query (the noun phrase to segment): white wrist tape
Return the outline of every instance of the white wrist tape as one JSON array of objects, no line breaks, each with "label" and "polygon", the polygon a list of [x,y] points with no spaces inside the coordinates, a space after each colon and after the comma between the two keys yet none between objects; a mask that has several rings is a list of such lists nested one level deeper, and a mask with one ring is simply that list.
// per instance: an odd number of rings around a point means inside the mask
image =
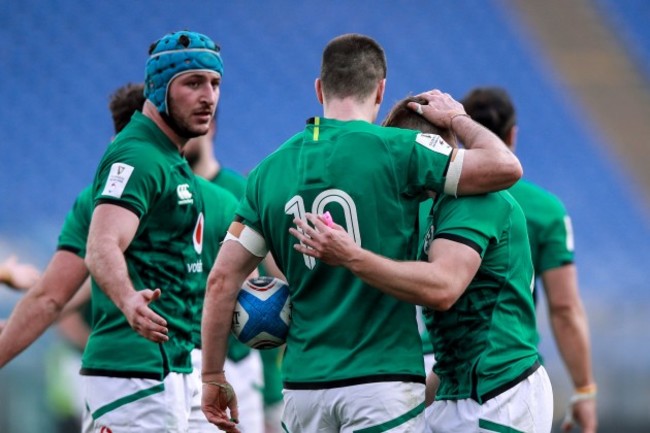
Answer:
[{"label": "white wrist tape", "polygon": [[238,236],[232,234],[230,229],[224,239],[224,243],[231,240],[236,241],[242,245],[245,249],[255,256],[263,258],[267,255],[268,249],[264,238],[258,233],[249,227],[245,226]]},{"label": "white wrist tape", "polygon": [[579,402],[589,400],[595,400],[597,395],[596,391],[588,393],[579,393],[575,394],[570,398],[562,424],[564,426],[572,426],[576,422],[573,416],[573,405]]},{"label": "white wrist tape", "polygon": [[448,169],[445,183],[444,188],[444,193],[448,195],[452,195],[457,198],[457,193],[458,185],[462,169],[463,162],[464,158],[465,149],[458,149],[455,156],[454,160],[450,162]]},{"label": "white wrist tape", "polygon": [[597,394],[596,392],[593,392],[589,393],[581,393],[575,394],[571,397],[569,401],[569,405],[572,405],[578,402],[588,400],[596,399]]}]

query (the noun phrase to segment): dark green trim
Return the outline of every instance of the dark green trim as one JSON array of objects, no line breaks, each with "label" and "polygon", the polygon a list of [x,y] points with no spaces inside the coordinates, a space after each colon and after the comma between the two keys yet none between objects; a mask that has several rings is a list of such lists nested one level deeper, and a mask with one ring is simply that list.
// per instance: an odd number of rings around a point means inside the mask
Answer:
[{"label": "dark green trim", "polygon": [[284,389],[295,390],[319,390],[337,388],[364,384],[382,382],[404,382],[425,384],[426,380],[425,375],[402,373],[396,374],[384,374],[363,376],[346,379],[336,380],[321,382],[297,382],[283,381]]},{"label": "dark green trim", "polygon": [[360,430],[355,430],[356,433],[378,433],[385,432],[402,424],[416,417],[421,414],[425,410],[425,405],[423,401],[422,403],[404,414],[398,417],[379,425],[362,429]]},{"label": "dark green trim", "polygon": [[508,426],[507,426],[483,419],[479,419],[479,428],[485,429],[491,431],[499,433],[525,433],[521,431]]},{"label": "dark green trim", "polygon": [[285,422],[281,422],[281,426],[284,432],[286,433],[290,433],[288,429],[284,423]]},{"label": "dark green trim", "polygon": [[98,409],[92,413],[92,418],[95,420],[107,413],[115,409],[124,405],[132,402],[149,396],[158,393],[163,392],[165,388],[163,382],[150,388],[142,390],[130,395],[125,396],[110,403]]}]

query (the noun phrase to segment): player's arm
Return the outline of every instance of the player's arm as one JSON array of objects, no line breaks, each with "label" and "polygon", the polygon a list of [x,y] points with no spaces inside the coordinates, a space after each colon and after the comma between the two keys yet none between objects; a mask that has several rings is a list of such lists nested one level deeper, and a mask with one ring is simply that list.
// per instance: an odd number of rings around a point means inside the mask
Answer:
[{"label": "player's arm", "polygon": [[[544,271],[541,276],[548,304],[548,310],[551,326],[557,346],[576,390],[588,390],[595,384],[592,372],[590,342],[587,317],[579,295],[576,267],[573,263]],[[595,394],[594,388],[592,398],[585,398],[575,402],[570,409],[575,422],[582,427],[582,432],[596,432],[597,418]]]},{"label": "player's arm", "polygon": [[91,300],[91,281],[90,277],[88,277],[70,300],[66,304],[61,312],[61,318],[65,317],[71,314],[75,314],[79,309]]},{"label": "player's arm", "polygon": [[0,337],[0,368],[10,361],[31,344],[53,323],[57,320],[63,307],[74,294],[89,274],[82,258],[71,252],[59,249],[53,256],[41,278],[32,289],[27,292],[14,308]]},{"label": "player's arm", "polygon": [[394,297],[404,301],[429,307],[438,310],[447,310],[453,305],[466,289],[480,266],[481,258],[478,252],[465,244],[445,239],[434,239],[429,250],[429,262],[411,261],[395,261],[359,247],[342,227],[334,223],[329,227],[313,214],[307,213],[307,219],[314,225],[315,229],[301,219],[293,220],[299,230],[291,228],[290,233],[302,242],[294,246],[299,252],[319,259],[331,265],[340,265],[345,267],[367,283]]},{"label": "player's arm", "polygon": [[163,318],[150,309],[148,304],[159,298],[161,293],[159,287],[154,290],[146,289],[136,291],[129,277],[124,252],[132,241],[139,225],[138,215],[123,207],[108,203],[102,203],[97,206],[93,212],[87,243],[86,263],[90,272],[98,285],[124,314],[132,328],[149,340],[156,342],[163,342],[168,340],[166,322]]},{"label": "player's arm", "polygon": [[84,350],[90,334],[91,330],[87,323],[79,311],[76,310],[71,312],[64,317],[61,318],[57,324],[57,329],[62,336],[69,342],[73,344],[76,348],[82,351]]},{"label": "player's arm", "polygon": [[271,253],[268,253],[262,262],[262,266],[266,274],[267,275],[286,281],[286,278],[282,272],[277,265]]},{"label": "player's arm", "polygon": [[438,90],[433,90],[419,95],[428,101],[428,105],[421,105],[414,102],[409,103],[409,107],[419,113],[432,123],[442,128],[448,129],[454,133],[464,145],[465,149],[457,149],[453,151],[448,177],[459,176],[455,195],[468,195],[484,193],[508,188],[521,178],[523,170],[519,160],[495,134],[470,118],[461,103],[453,99],[449,94],[443,93]]},{"label": "player's arm", "polygon": [[245,280],[255,269],[268,252],[263,237],[239,222],[233,222],[224,241],[208,279],[202,317],[202,375],[203,385],[202,408],[208,420],[223,430],[236,432],[236,424],[238,416],[237,401],[234,391],[226,378],[224,367],[227,351],[227,343],[231,328],[233,313],[240,288]]},{"label": "player's arm", "polygon": [[440,384],[440,380],[437,374],[433,371],[429,371],[426,378],[425,399],[425,407],[431,405],[435,399],[436,394]]}]

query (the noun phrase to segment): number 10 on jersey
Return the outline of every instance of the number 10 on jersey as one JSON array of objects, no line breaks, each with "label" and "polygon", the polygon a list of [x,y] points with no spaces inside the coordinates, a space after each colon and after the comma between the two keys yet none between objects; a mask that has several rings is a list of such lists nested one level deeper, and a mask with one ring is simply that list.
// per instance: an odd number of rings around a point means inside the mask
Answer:
[{"label": "number 10 on jersey", "polygon": [[[345,219],[344,224],[338,223],[343,226],[358,245],[361,245],[361,239],[356,205],[350,195],[343,191],[338,189],[329,189],[321,192],[314,200],[311,209],[311,213],[318,215],[323,214],[327,205],[335,203],[341,207]],[[300,195],[294,195],[285,205],[285,214],[304,220],[306,219],[306,212],[304,200]],[[315,258],[303,254],[304,262],[309,269],[313,269],[315,265]]]}]

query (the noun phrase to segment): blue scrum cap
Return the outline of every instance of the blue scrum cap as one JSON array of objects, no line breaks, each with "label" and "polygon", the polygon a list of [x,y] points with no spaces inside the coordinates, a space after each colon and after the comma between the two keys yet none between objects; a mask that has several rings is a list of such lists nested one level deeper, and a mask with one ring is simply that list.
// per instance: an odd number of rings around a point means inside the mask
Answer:
[{"label": "blue scrum cap", "polygon": [[167,113],[167,94],[170,83],[178,76],[189,71],[206,71],[217,72],[223,76],[223,63],[219,53],[220,49],[210,38],[200,33],[188,31],[180,31],[165,35],[151,46],[149,52],[150,56],[146,64],[145,73],[145,83],[144,96],[152,102],[161,113]]}]

